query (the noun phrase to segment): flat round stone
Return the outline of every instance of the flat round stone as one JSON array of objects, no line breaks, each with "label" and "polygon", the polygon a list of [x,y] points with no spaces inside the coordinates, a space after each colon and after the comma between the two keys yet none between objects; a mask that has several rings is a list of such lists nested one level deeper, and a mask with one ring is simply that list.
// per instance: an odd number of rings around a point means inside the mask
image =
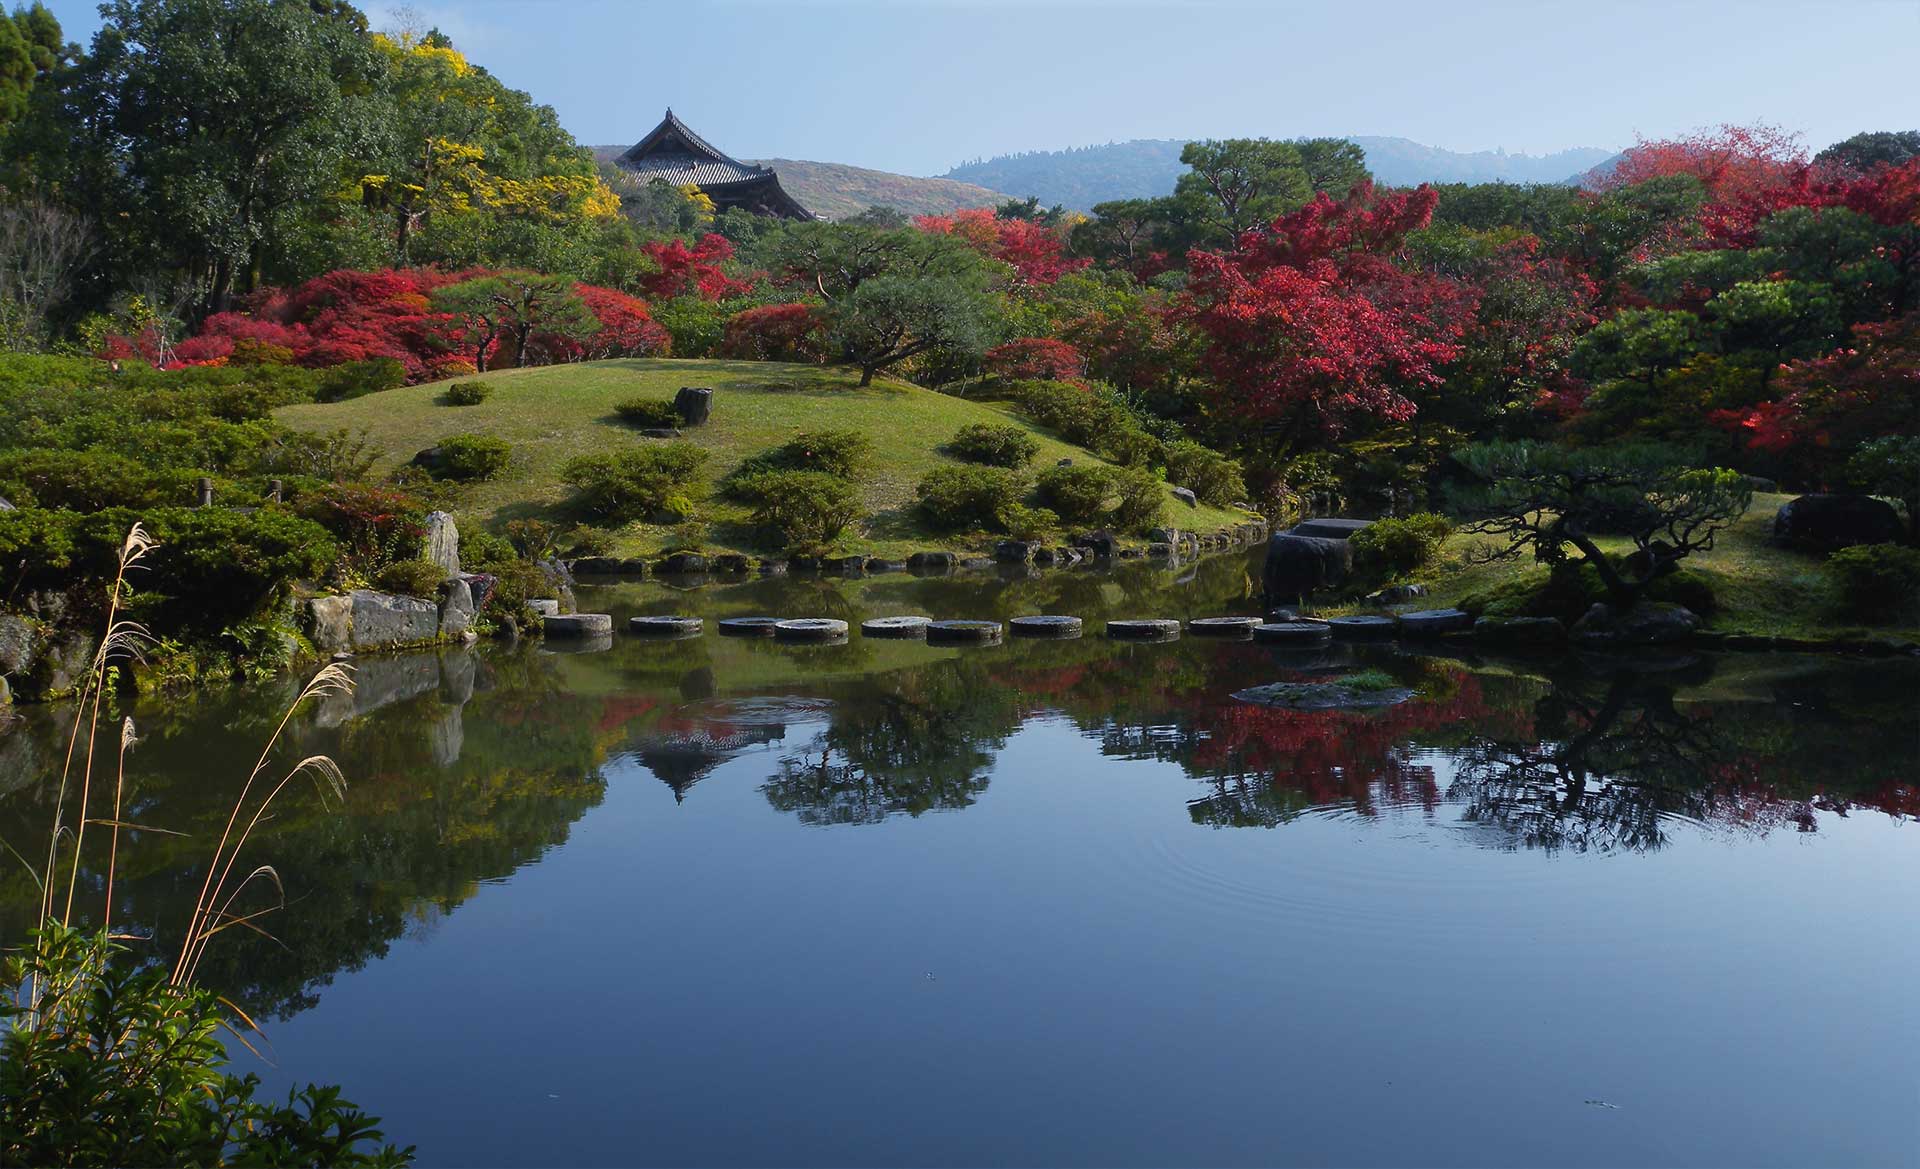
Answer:
[{"label": "flat round stone", "polygon": [[700,634],[705,627],[702,617],[672,616],[633,616],[628,623],[630,632],[638,635],[652,637],[686,637]]},{"label": "flat round stone", "polygon": [[1003,627],[999,622],[984,620],[945,620],[931,622],[926,628],[926,636],[929,643],[946,644],[990,644],[999,642],[1003,634]]},{"label": "flat round stone", "polygon": [[780,619],[773,617],[736,617],[717,620],[717,631],[724,636],[755,638],[765,638],[774,636],[776,625]]},{"label": "flat round stone", "polygon": [[1332,630],[1328,623],[1310,620],[1298,620],[1284,623],[1263,623],[1253,630],[1254,640],[1261,643],[1283,645],[1314,646],[1324,644],[1331,640]]},{"label": "flat round stone", "polygon": [[1012,618],[1009,623],[1012,634],[1024,637],[1065,639],[1079,637],[1083,631],[1083,621],[1080,617],[1065,615],[1035,615]]},{"label": "flat round stone", "polygon": [[1108,621],[1105,626],[1106,636],[1117,639],[1162,641],[1177,639],[1181,631],[1181,622],[1171,619],[1131,619],[1127,620]]},{"label": "flat round stone", "polygon": [[581,636],[572,636],[546,640],[543,644],[540,652],[552,654],[581,654],[596,653],[611,650],[615,644],[615,637],[610,633]]},{"label": "flat round stone", "polygon": [[577,613],[548,616],[543,619],[543,628],[545,635],[551,638],[567,637],[580,638],[610,636],[613,631],[613,620],[610,614]]},{"label": "flat round stone", "polygon": [[799,641],[824,641],[843,638],[847,635],[848,625],[844,620],[824,618],[778,620],[774,627],[774,636],[780,640]]},{"label": "flat round stone", "polygon": [[902,615],[863,620],[860,627],[863,635],[876,638],[907,639],[924,637],[932,619],[924,616]]},{"label": "flat round stone", "polygon": [[1433,636],[1449,632],[1471,629],[1474,619],[1469,613],[1456,609],[1435,609],[1400,613],[1397,618],[1400,632],[1409,636]]},{"label": "flat round stone", "polygon": [[1187,631],[1198,636],[1234,637],[1246,636],[1264,622],[1256,617],[1223,616],[1190,619],[1187,624]]},{"label": "flat round stone", "polygon": [[1378,640],[1391,638],[1395,630],[1395,622],[1391,617],[1366,615],[1368,616],[1342,616],[1329,618],[1327,622],[1333,637],[1342,640]]}]

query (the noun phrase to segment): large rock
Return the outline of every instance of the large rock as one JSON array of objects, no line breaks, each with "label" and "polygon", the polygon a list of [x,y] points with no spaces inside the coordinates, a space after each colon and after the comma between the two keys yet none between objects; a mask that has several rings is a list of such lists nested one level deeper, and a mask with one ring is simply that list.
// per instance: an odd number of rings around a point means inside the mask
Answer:
[{"label": "large rock", "polygon": [[686,426],[697,426],[705,423],[710,416],[712,405],[713,390],[709,388],[683,387],[677,393],[673,404]]},{"label": "large rock", "polygon": [[438,636],[440,621],[439,607],[434,601],[356,589],[350,594],[352,603],[351,622],[352,647],[357,651],[431,642]]},{"label": "large rock", "polygon": [[1095,557],[1105,559],[1112,559],[1118,551],[1119,546],[1117,537],[1110,531],[1102,529],[1077,536],[1073,539],[1073,545],[1088,552]]},{"label": "large rock", "polygon": [[1192,508],[1196,508],[1200,505],[1196,495],[1190,488],[1175,486],[1169,489],[1174,498]]},{"label": "large rock", "polygon": [[1293,601],[1321,589],[1336,587],[1346,581],[1352,570],[1352,550],[1346,539],[1297,534],[1297,531],[1275,533],[1268,542],[1264,573],[1264,585],[1268,604]]},{"label": "large rock", "polygon": [[1570,632],[1574,641],[1587,644],[1658,645],[1685,640],[1701,627],[1701,621],[1692,611],[1676,604],[1643,601],[1623,614],[1603,603],[1593,605]]},{"label": "large rock", "polygon": [[444,511],[433,511],[426,518],[425,559],[440,566],[447,577],[460,576],[459,536],[453,517]]},{"label": "large rock", "polygon": [[1899,515],[1888,502],[1868,496],[1845,494],[1813,494],[1797,498],[1780,507],[1774,521],[1774,537],[1778,541],[1806,551],[1824,553],[1857,545],[1899,542],[1905,534]]},{"label": "large rock", "polygon": [[460,577],[468,586],[473,608],[476,613],[483,609],[497,587],[498,578],[492,574],[478,573],[462,573]]},{"label": "large rock", "polygon": [[1375,521],[1363,519],[1322,518],[1306,520],[1294,526],[1290,531],[1295,535],[1344,540],[1349,538],[1353,533],[1370,526]]},{"label": "large rock", "polygon": [[438,635],[444,639],[457,638],[472,628],[478,608],[474,601],[469,584],[463,579],[456,577],[444,582],[440,589]]},{"label": "large rock", "polygon": [[8,614],[0,614],[0,674],[20,675],[29,670],[43,648],[45,636],[40,625],[29,618]]},{"label": "large rock", "polygon": [[93,664],[98,641],[89,630],[74,630],[50,638],[30,671],[27,690],[42,697],[51,698],[70,694],[81,686]]},{"label": "large rock", "polygon": [[352,597],[345,595],[332,595],[310,598],[306,605],[307,632],[310,640],[320,652],[329,654],[350,649],[352,644]]}]

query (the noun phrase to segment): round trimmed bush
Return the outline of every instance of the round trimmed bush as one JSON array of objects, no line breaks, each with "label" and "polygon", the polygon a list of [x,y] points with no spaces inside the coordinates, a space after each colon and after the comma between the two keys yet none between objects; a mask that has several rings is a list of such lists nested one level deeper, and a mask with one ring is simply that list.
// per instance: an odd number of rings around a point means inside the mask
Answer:
[{"label": "round trimmed bush", "polygon": [[935,468],[923,477],[917,487],[919,506],[926,520],[933,526],[951,531],[1000,529],[1011,509],[1020,505],[1024,484],[1018,475],[1006,469],[980,466],[950,466]]},{"label": "round trimmed bush", "polygon": [[454,406],[469,406],[481,404],[490,395],[491,387],[486,383],[475,381],[456,382],[449,385],[446,391],[447,404]]},{"label": "round trimmed bush", "polygon": [[663,399],[635,398],[622,401],[615,406],[615,413],[625,423],[642,429],[676,429],[681,425],[682,418],[671,402]]},{"label": "round trimmed bush", "polygon": [[1184,439],[1167,444],[1163,451],[1169,482],[1189,488],[1203,502],[1217,506],[1225,506],[1248,497],[1242,467],[1239,462],[1197,442]]},{"label": "round trimmed bush", "polygon": [[1365,571],[1392,576],[1410,573],[1428,564],[1443,542],[1452,533],[1452,524],[1443,516],[1432,513],[1418,513],[1402,518],[1381,519],[1354,533],[1349,540],[1357,567]]},{"label": "round trimmed bush", "polygon": [[947,444],[948,451],[956,457],[969,462],[1000,467],[1019,468],[1031,461],[1039,451],[1039,442],[1023,428],[1008,424],[975,423],[962,427]]},{"label": "round trimmed bush", "polygon": [[704,485],[699,475],[708,457],[703,449],[686,442],[666,442],[600,455],[580,456],[562,465],[561,478],[576,490],[578,505],[589,513],[619,523],[647,519],[658,514],[688,515]]},{"label": "round trimmed bush", "polygon": [[511,446],[503,440],[482,434],[460,434],[441,440],[436,446],[437,454],[430,468],[435,477],[464,482],[490,479],[506,468],[511,455]]},{"label": "round trimmed bush", "polygon": [[1131,531],[1150,526],[1161,518],[1164,487],[1156,478],[1142,471],[1093,465],[1070,465],[1051,468],[1041,474],[1038,484],[1039,501],[1067,524],[1100,525]]},{"label": "round trimmed bush", "polygon": [[1891,620],[1920,609],[1920,550],[1893,544],[1859,545],[1837,551],[1825,561],[1824,570],[1836,586],[1843,607],[1849,614],[1868,620]]},{"label": "round trimmed bush", "polygon": [[776,539],[784,549],[813,549],[830,545],[865,515],[857,485],[844,478],[818,471],[766,471],[735,481],[734,492],[754,503],[753,522]]},{"label": "round trimmed bush", "polygon": [[373,578],[374,587],[380,591],[430,599],[434,597],[446,574],[440,565],[424,560],[402,560],[385,566]]}]

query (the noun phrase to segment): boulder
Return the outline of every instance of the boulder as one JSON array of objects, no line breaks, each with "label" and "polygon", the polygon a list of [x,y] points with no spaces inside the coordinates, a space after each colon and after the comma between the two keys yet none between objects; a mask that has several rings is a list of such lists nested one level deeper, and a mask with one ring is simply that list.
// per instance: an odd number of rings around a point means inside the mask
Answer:
[{"label": "boulder", "polygon": [[467,584],[472,600],[473,608],[476,613],[483,609],[497,587],[498,578],[491,574],[479,573],[462,573],[459,578]]},{"label": "boulder", "polygon": [[429,600],[355,589],[351,594],[351,649],[364,650],[430,642],[438,635],[440,614],[438,605]]},{"label": "boulder", "polygon": [[353,600],[349,595],[333,595],[310,598],[306,606],[307,636],[319,652],[329,653],[350,649],[352,642],[352,623]]},{"label": "boulder", "polygon": [[983,557],[967,557],[960,560],[959,567],[970,570],[981,570],[993,567],[995,562],[991,558]]},{"label": "boulder", "polygon": [[1870,496],[1847,494],[1813,494],[1799,497],[1780,507],[1776,514],[1773,531],[1776,541],[1808,552],[1825,553],[1857,545],[1899,542],[1905,537],[1905,530],[1895,509],[1885,501]]},{"label": "boulder", "polygon": [[687,427],[702,425],[709,419],[712,407],[713,390],[709,388],[682,387],[676,395],[673,405]]},{"label": "boulder", "polygon": [[858,577],[864,573],[865,557],[858,555],[828,557],[823,559],[822,566],[825,572],[848,577]]},{"label": "boulder", "polygon": [[1154,542],[1149,545],[1147,551],[1149,557],[1157,559],[1171,559],[1174,555],[1174,549],[1172,544],[1165,542]]},{"label": "boulder", "polygon": [[1296,534],[1297,531],[1276,533],[1269,539],[1263,577],[1267,600],[1271,603],[1294,600],[1321,589],[1335,587],[1345,582],[1352,570],[1353,552],[1346,539]]},{"label": "boulder", "polygon": [[1032,562],[1037,565],[1046,566],[1051,566],[1057,563],[1060,558],[1055,549],[1042,546],[1034,548],[1032,552]]},{"label": "boulder", "polygon": [[1191,489],[1175,486],[1170,489],[1171,494],[1176,499],[1192,508],[1196,508],[1200,505],[1196,495]]},{"label": "boulder", "polygon": [[740,554],[723,554],[710,558],[710,568],[713,572],[732,575],[740,575],[749,572],[750,564],[748,557]]},{"label": "boulder", "polygon": [[1375,521],[1363,519],[1322,518],[1307,520],[1295,525],[1291,530],[1295,535],[1344,540],[1349,538],[1353,533],[1370,526]]},{"label": "boulder", "polygon": [[47,699],[69,694],[81,686],[92,666],[98,643],[91,631],[75,630],[49,638],[38,658],[29,671],[28,684],[24,689]]},{"label": "boulder", "polygon": [[548,598],[529,599],[526,606],[530,611],[544,618],[560,615],[560,603],[558,599]]},{"label": "boulder", "polygon": [[622,573],[623,561],[618,558],[603,556],[581,557],[572,562],[571,571],[574,575],[584,576],[615,575]]},{"label": "boulder", "polygon": [[1071,541],[1075,547],[1083,550],[1095,557],[1107,559],[1113,558],[1119,550],[1118,538],[1111,532],[1103,529],[1077,536]]},{"label": "boulder", "polygon": [[709,566],[708,558],[702,554],[681,550],[662,559],[655,567],[656,572],[662,574],[692,574],[706,572]]},{"label": "boulder", "polygon": [[1603,603],[1595,604],[1574,626],[1570,634],[1574,640],[1586,644],[1660,645],[1685,640],[1701,627],[1701,620],[1693,612],[1677,604],[1642,601],[1623,614]]},{"label": "boulder", "polygon": [[0,674],[20,675],[26,672],[37,659],[44,645],[45,637],[39,624],[28,618],[15,615],[0,615]]},{"label": "boulder", "polygon": [[466,580],[456,577],[442,583],[439,593],[439,624],[438,635],[444,639],[457,638],[471,630],[478,608],[474,601],[470,587]]},{"label": "boulder", "polygon": [[907,557],[907,565],[910,570],[919,571],[943,571],[953,569],[959,558],[952,552],[938,551],[936,552],[916,552]]},{"label": "boulder", "polygon": [[1007,540],[998,542],[994,549],[994,559],[1002,563],[1018,564],[1027,562],[1033,554],[1033,546],[1026,541]]},{"label": "boulder", "polygon": [[441,567],[447,577],[458,576],[461,572],[459,552],[459,535],[454,519],[448,512],[435,510],[426,516],[425,558]]}]

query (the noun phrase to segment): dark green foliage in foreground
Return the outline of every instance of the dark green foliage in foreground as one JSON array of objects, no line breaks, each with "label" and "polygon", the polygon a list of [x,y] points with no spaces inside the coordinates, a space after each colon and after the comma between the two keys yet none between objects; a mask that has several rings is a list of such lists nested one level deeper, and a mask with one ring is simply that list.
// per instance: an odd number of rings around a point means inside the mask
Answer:
[{"label": "dark green foliage in foreground", "polygon": [[434,598],[440,584],[447,576],[439,564],[424,560],[401,560],[385,566],[373,578],[373,585],[382,591],[429,599]]},{"label": "dark green foliage in foreground", "polygon": [[1426,566],[1452,530],[1452,524],[1443,516],[1432,513],[1418,513],[1402,518],[1382,519],[1353,534],[1349,541],[1358,568],[1387,577],[1404,575]]},{"label": "dark green foliage in foreground", "polygon": [[703,493],[705,484],[698,476],[708,457],[703,449],[687,442],[669,442],[602,455],[582,456],[569,461],[562,469],[562,479],[576,489],[579,507],[592,515],[621,523],[647,519],[660,514],[686,515],[692,511],[694,498]]},{"label": "dark green foliage in foreground", "polygon": [[8,989],[32,986],[30,1001],[8,994],[0,1006],[6,1025],[0,1052],[0,1164],[56,1166],[185,1165],[365,1166],[407,1164],[413,1153],[385,1144],[377,1122],[340,1097],[338,1088],[309,1085],[280,1105],[256,1100],[257,1076],[232,1077],[219,1032],[229,1027],[213,992],[169,986],[165,968],[135,969],[120,956],[120,946],[55,925],[37,933],[26,950],[6,960],[0,976]]},{"label": "dark green foliage in foreground", "polygon": [[329,368],[322,373],[315,400],[326,402],[344,401],[370,394],[399,388],[406,383],[407,373],[405,366],[396,359],[383,357],[340,364]]},{"label": "dark green foliage in foreground", "polygon": [[1869,620],[1892,620],[1920,609],[1920,550],[1892,544],[1854,546],[1837,551],[1826,562],[1823,569],[1836,585],[1843,606],[1849,615]]},{"label": "dark green foliage in foreground", "polygon": [[472,381],[451,383],[446,392],[447,403],[452,406],[468,406],[481,404],[491,393],[491,386],[484,382]]},{"label": "dark green foliage in foreground", "polygon": [[1227,506],[1246,499],[1248,495],[1241,463],[1195,441],[1183,439],[1165,445],[1163,452],[1169,482],[1192,490],[1201,501],[1216,506]]},{"label": "dark green foliage in foreground", "polygon": [[871,463],[874,451],[872,441],[860,432],[849,430],[823,430],[802,432],[780,446],[743,461],[730,477],[729,494],[739,494],[733,484],[769,471],[812,471],[847,479],[858,479]]},{"label": "dark green foliage in foreground", "polygon": [[919,507],[929,525],[945,531],[1000,530],[1012,509],[1019,507],[1026,484],[1013,472],[999,468],[972,466],[938,467],[924,475],[917,488]]},{"label": "dark green foliage in foreground", "polygon": [[433,468],[435,477],[464,482],[490,479],[506,468],[511,456],[511,446],[504,440],[483,434],[462,434],[443,439],[436,445],[438,453]]},{"label": "dark green foliage in foreground", "polygon": [[753,504],[752,522],[773,537],[783,549],[800,550],[819,549],[831,544],[865,515],[858,487],[848,479],[821,471],[763,471],[733,481],[732,492]]},{"label": "dark green foliage in foreground", "polygon": [[1041,504],[1055,513],[1063,523],[1111,527],[1122,532],[1135,532],[1159,520],[1165,487],[1150,475],[1135,470],[1094,465],[1071,465],[1049,468],[1039,476],[1037,495]]},{"label": "dark green foliage in foreground", "polygon": [[1038,452],[1039,444],[1027,431],[1017,426],[976,423],[961,428],[947,444],[948,451],[956,457],[971,462],[1000,467],[1019,468],[1030,462]]}]

